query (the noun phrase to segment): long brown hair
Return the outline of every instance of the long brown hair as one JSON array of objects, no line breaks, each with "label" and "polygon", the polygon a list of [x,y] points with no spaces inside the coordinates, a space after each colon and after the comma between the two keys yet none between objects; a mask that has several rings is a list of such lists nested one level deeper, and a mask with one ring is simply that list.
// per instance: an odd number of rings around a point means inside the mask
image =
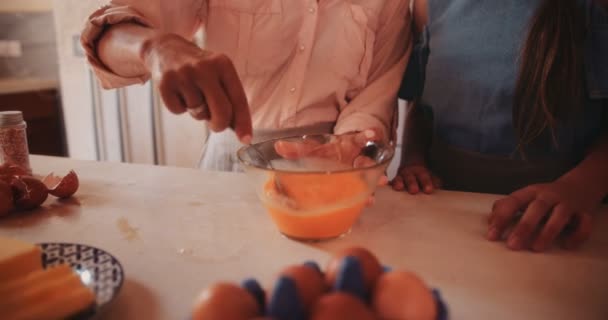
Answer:
[{"label": "long brown hair", "polygon": [[527,38],[522,49],[520,61],[519,73],[514,95],[513,118],[514,124],[519,140],[520,152],[525,147],[530,145],[545,132],[549,132],[555,146],[557,146],[556,129],[558,125],[563,124],[576,108],[582,107],[584,86],[583,69],[583,51],[586,32],[585,11],[578,0],[543,0],[533,17],[530,25]]}]

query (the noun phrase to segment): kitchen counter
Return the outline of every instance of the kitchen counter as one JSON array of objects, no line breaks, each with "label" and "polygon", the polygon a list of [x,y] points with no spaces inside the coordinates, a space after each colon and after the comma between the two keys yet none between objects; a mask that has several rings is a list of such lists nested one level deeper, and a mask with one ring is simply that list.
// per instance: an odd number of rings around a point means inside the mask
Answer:
[{"label": "kitchen counter", "polygon": [[81,187],[75,198],[60,203],[50,196],[43,208],[33,212],[0,220],[0,234],[34,242],[76,242],[100,247],[115,255],[122,263],[127,276],[119,297],[102,313],[102,319],[187,319],[194,297],[204,287],[219,280],[238,281],[253,275],[268,287],[281,267],[311,259],[325,264],[332,252],[354,245],[362,245],[374,251],[384,264],[417,272],[432,286],[439,288],[448,304],[452,319],[553,319],[608,319],[608,220],[606,207],[596,220],[595,231],[588,243],[577,252],[569,252],[556,248],[544,254],[509,251],[503,244],[484,241],[487,214],[497,196],[442,191],[430,196],[411,196],[384,188],[378,191],[376,205],[366,210],[350,234],[340,239],[316,244],[294,242],[279,235],[242,174],[198,171],[187,169],[79,161],[48,157],[32,156],[32,165],[36,173],[44,174],[53,171],[60,175],[73,168],[80,176]]}]

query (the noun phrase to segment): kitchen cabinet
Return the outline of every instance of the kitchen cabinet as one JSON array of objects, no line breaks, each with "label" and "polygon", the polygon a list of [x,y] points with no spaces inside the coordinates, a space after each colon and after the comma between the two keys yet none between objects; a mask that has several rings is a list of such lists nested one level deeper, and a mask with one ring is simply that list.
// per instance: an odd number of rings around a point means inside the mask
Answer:
[{"label": "kitchen cabinet", "polygon": [[53,81],[47,81],[43,83],[30,79],[9,79],[0,81],[0,111],[4,111],[17,110],[22,112],[27,125],[27,135],[30,153],[34,154],[58,156],[67,156],[67,147],[64,133],[60,97]]}]

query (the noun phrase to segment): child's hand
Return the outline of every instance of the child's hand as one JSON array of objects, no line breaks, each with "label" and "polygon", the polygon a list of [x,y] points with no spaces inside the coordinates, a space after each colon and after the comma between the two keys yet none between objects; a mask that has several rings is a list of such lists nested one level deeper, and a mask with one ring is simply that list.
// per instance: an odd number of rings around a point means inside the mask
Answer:
[{"label": "child's hand", "polygon": [[553,183],[532,185],[514,192],[509,196],[495,202],[490,217],[487,238],[493,241],[501,240],[504,233],[512,227],[512,230],[506,239],[507,246],[513,250],[530,249],[537,251],[543,251],[547,249],[557,240],[560,235],[564,236],[563,246],[570,249],[577,247],[586,241],[590,235],[592,224],[592,218],[591,213],[599,207],[600,202],[589,198],[587,190],[579,184],[559,180]]},{"label": "child's hand", "polygon": [[397,176],[393,179],[392,184],[394,190],[399,191],[407,190],[412,195],[418,194],[421,190],[427,194],[431,194],[436,189],[441,188],[441,180],[432,173],[423,161],[413,161],[401,166],[398,171]]}]

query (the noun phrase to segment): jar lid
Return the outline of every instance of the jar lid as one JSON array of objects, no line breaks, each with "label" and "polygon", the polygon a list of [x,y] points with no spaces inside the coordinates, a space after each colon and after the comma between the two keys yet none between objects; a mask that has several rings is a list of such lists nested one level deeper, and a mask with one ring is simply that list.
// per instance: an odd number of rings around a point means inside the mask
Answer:
[{"label": "jar lid", "polygon": [[21,111],[3,111],[1,112],[0,113],[0,126],[9,126],[18,125],[22,123],[23,121],[23,115]]}]

